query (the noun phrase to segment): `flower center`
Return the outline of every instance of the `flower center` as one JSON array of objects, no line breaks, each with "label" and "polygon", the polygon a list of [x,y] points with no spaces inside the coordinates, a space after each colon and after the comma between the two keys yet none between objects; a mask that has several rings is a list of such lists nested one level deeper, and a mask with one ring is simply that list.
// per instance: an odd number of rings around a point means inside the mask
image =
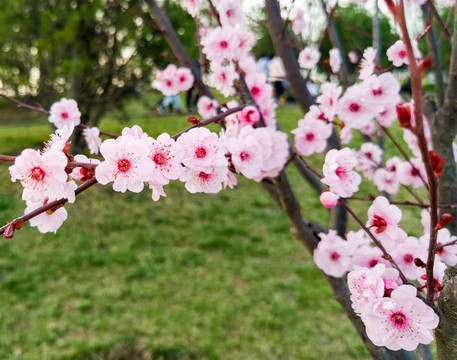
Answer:
[{"label": "flower center", "polygon": [[242,161],[248,160],[250,156],[249,153],[245,152],[246,151],[242,151],[240,154],[240,157]]},{"label": "flower center", "polygon": [[[442,248],[436,249],[436,254],[441,255],[442,255],[442,254],[444,251],[445,250],[444,247],[440,247]],[[436,245],[437,247],[441,245],[443,245],[439,242],[438,241]]]},{"label": "flower center", "polygon": [[377,215],[374,215],[374,217],[372,221],[371,220],[372,227],[374,227],[376,228],[375,232],[378,234],[384,232],[387,226],[385,219]]},{"label": "flower center", "polygon": [[313,141],[315,137],[316,136],[312,133],[307,133],[306,136],[306,140],[309,141]]},{"label": "flower center", "polygon": [[125,173],[126,172],[131,168],[131,164],[129,160],[125,159],[120,159],[117,164],[118,166],[118,170]]},{"label": "flower center", "polygon": [[371,268],[372,268],[378,264],[378,260],[376,259],[372,259],[371,261],[370,259],[369,266]]},{"label": "flower center", "polygon": [[153,158],[153,160],[156,164],[161,165],[166,162],[166,160],[165,156],[161,153],[156,153]]},{"label": "flower center", "polygon": [[185,82],[186,81],[186,77],[185,76],[181,76],[179,80],[181,83]]},{"label": "flower center", "polygon": [[349,110],[352,112],[358,112],[360,108],[359,104],[355,103],[351,103],[349,107]]},{"label": "flower center", "polygon": [[36,181],[43,181],[43,180],[45,176],[45,172],[39,167],[34,167],[31,171],[31,178]]},{"label": "flower center", "polygon": [[405,254],[403,258],[406,263],[412,263],[414,261],[414,257],[410,254]]},{"label": "flower center", "polygon": [[204,172],[200,172],[198,176],[199,176],[200,180],[201,179],[205,180],[211,175]]},{"label": "flower center", "polygon": [[346,170],[343,166],[339,166],[335,171],[335,173],[340,179],[344,179],[346,176]]},{"label": "flower center", "polygon": [[198,147],[195,152],[195,153],[198,159],[199,158],[203,158],[205,157],[207,153],[205,148],[201,147]]},{"label": "flower center", "polygon": [[402,50],[398,52],[398,56],[401,58],[405,58],[407,55],[406,51]]},{"label": "flower center", "polygon": [[340,256],[340,254],[336,252],[332,252],[330,255],[330,259],[335,262],[337,262],[339,260]]},{"label": "flower center", "polygon": [[402,327],[406,326],[407,322],[407,320],[404,314],[400,312],[397,312],[392,314],[390,319],[395,327]]},{"label": "flower center", "polygon": [[256,86],[254,86],[253,88],[252,86],[251,92],[254,97],[258,95],[260,93],[260,89]]},{"label": "flower center", "polygon": [[61,118],[65,120],[68,119],[69,115],[68,112],[62,112],[61,114]]},{"label": "flower center", "polygon": [[228,42],[224,40],[220,42],[220,46],[222,49],[226,49],[228,46]]}]

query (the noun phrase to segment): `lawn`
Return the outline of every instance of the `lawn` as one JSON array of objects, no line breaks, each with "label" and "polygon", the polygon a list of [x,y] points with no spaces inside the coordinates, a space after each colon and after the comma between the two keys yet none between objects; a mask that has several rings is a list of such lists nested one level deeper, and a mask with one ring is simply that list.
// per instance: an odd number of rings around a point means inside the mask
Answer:
[{"label": "lawn", "polygon": [[[41,234],[27,224],[9,241],[0,242],[0,359],[156,359],[171,360],[200,359],[369,359],[366,350],[333,296],[329,287],[302,245],[290,234],[288,221],[260,184],[239,177],[239,187],[215,195],[187,193],[182,184],[176,181],[164,189],[169,196],[153,203],[150,192],[118,194],[108,186],[97,185],[79,196],[75,204],[68,205],[69,218],[56,234]],[[120,121],[116,112],[108,115],[99,126],[104,130],[119,133],[123,127],[138,124],[153,137],[164,131],[175,133],[187,126],[184,116],[152,117],[144,102],[132,101],[127,106],[131,119]],[[6,120],[0,121],[0,154],[16,154],[26,146],[38,146],[49,137],[49,127],[44,117],[17,122]],[[20,184],[10,183],[6,164],[0,164],[0,224],[4,223],[23,213]],[[312,220],[328,224],[328,214],[291,166],[288,173],[300,196],[305,215]],[[299,108],[285,106],[277,112],[283,129],[292,130],[301,116]],[[357,208],[361,215],[366,209],[364,204]],[[411,212],[407,217],[413,220],[418,214]],[[372,188],[366,183],[364,192],[371,192]]]}]

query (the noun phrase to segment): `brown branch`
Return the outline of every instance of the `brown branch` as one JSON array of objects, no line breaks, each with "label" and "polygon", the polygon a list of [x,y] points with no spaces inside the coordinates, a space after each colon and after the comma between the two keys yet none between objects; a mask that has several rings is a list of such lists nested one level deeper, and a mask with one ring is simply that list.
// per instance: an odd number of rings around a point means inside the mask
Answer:
[{"label": "brown branch", "polygon": [[42,113],[46,115],[50,115],[49,111],[46,110],[40,106],[41,107],[38,107],[26,104],[7,95],[3,93],[0,93],[0,97],[2,97],[11,102],[16,104],[18,108],[23,108]]},{"label": "brown branch", "polygon": [[427,0],[426,4],[429,8],[433,16],[437,21],[442,30],[444,35],[450,39],[452,36],[448,28],[442,19],[437,10],[432,0]]}]

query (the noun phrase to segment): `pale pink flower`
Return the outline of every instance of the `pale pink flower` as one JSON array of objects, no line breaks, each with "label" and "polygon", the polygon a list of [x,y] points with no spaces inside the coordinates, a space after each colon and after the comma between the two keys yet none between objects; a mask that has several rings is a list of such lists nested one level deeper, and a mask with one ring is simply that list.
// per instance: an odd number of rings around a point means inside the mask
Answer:
[{"label": "pale pink flower", "polygon": [[[30,226],[37,227],[40,233],[56,232],[61,226],[68,216],[66,209],[64,207],[60,207],[55,210],[49,210],[38,215],[34,217],[29,220]],[[25,210],[24,214],[27,214],[52,201],[46,197],[44,201],[33,202],[31,201],[27,201],[27,206]]]},{"label": "pale pink flower", "polygon": [[223,184],[228,181],[228,175],[229,171],[227,166],[220,166],[207,169],[207,172],[200,171],[196,171],[189,168],[185,168],[184,172],[179,181],[185,182],[185,188],[191,193],[216,193],[222,190]]},{"label": "pale pink flower", "polygon": [[366,327],[367,335],[374,344],[378,346],[385,346],[389,349],[394,351],[402,349],[409,351],[415,350],[420,343],[427,344],[433,342],[433,330],[438,326],[439,320],[433,309],[428,306],[421,299],[417,298],[417,290],[414,286],[408,285],[402,285],[392,291],[389,298],[383,298],[376,301],[370,309],[366,309],[361,315],[363,321]]},{"label": "pale pink flower", "polygon": [[[445,263],[441,261],[438,255],[435,255],[435,258],[433,270],[433,280],[435,293],[434,295],[434,299],[438,298],[440,294],[440,289],[442,288],[445,271],[447,267]],[[424,288],[424,292],[427,293],[427,278],[426,269],[422,267],[417,268],[417,279]]]},{"label": "pale pink flower", "polygon": [[200,97],[197,103],[197,110],[200,115],[206,120],[217,115],[217,110],[219,106],[218,102],[214,99],[209,98],[209,97],[204,95]]},{"label": "pale pink flower", "polygon": [[202,0],[181,0],[181,6],[185,8],[189,14],[193,17],[197,17],[199,15],[202,5]]},{"label": "pale pink flower", "polygon": [[259,112],[256,107],[252,106],[247,106],[237,113],[237,118],[239,122],[242,126],[251,125],[251,126],[258,122],[260,120],[260,116]]},{"label": "pale pink flower", "polygon": [[140,126],[136,125],[135,125],[130,128],[129,127],[125,127],[122,131],[122,136],[126,136],[129,135],[134,137],[135,139],[140,140],[144,140],[149,141],[150,138],[147,133],[143,131],[143,130]]},{"label": "pale pink flower", "polygon": [[336,194],[329,191],[325,190],[321,192],[320,199],[320,200],[323,206],[327,208],[332,208],[336,206],[337,205],[340,198],[341,197]]},{"label": "pale pink flower", "polygon": [[[438,231],[437,236],[437,242],[436,244],[437,248],[436,253],[439,257],[441,261],[450,266],[454,266],[457,265],[457,246],[456,244],[439,247],[446,244],[451,243],[457,239],[456,236],[452,236],[450,232],[447,228],[443,228]],[[420,243],[424,249],[427,249],[429,245],[430,233],[428,232],[423,235],[420,239]],[[423,259],[425,262],[426,258]]]},{"label": "pale pink flower", "polygon": [[321,239],[313,254],[313,258],[317,267],[323,271],[327,275],[335,277],[342,277],[345,273],[349,271],[351,264],[350,249],[346,241],[339,237],[334,230],[329,230],[328,234],[323,233],[317,234]]},{"label": "pale pink flower", "polygon": [[342,61],[340,50],[338,48],[334,48],[329,51],[329,62],[331,69],[334,74],[338,73],[341,67]]},{"label": "pale pink flower", "polygon": [[359,57],[358,56],[357,52],[352,50],[348,54],[349,61],[353,64],[357,63]]},{"label": "pale pink flower", "polygon": [[192,88],[194,81],[194,76],[190,68],[182,67],[177,69],[176,73],[177,81],[177,86],[178,92],[183,92],[187,91],[191,88]]},{"label": "pale pink flower", "polygon": [[237,38],[234,34],[234,29],[230,27],[218,27],[207,31],[209,32],[201,40],[203,54],[204,53],[210,61],[217,61],[221,62],[225,60],[229,61],[235,58],[235,56],[237,53]]},{"label": "pale pink flower", "polygon": [[384,191],[389,194],[394,195],[398,193],[400,184],[396,173],[388,170],[384,168],[379,168],[374,172],[373,179],[374,184],[380,192]]},{"label": "pale pink flower", "polygon": [[386,269],[385,264],[378,264],[371,269],[355,265],[352,270],[348,273],[347,282],[350,293],[351,302],[352,307],[357,314],[360,314],[365,308],[370,306],[374,300],[380,299],[384,296],[385,286],[384,281],[381,275],[383,274]]},{"label": "pale pink flower", "polygon": [[168,133],[163,133],[155,140],[151,138],[151,145],[150,143],[151,151],[149,155],[155,166],[154,174],[150,182],[150,186],[162,186],[168,184],[170,180],[176,180],[183,174],[183,168],[181,164],[185,153],[183,146],[170,137]]},{"label": "pale pink flower", "polygon": [[105,140],[100,147],[100,152],[105,160],[98,165],[95,171],[95,177],[99,183],[105,185],[110,182],[113,182],[113,190],[121,192],[125,192],[129,190],[133,192],[139,192],[143,190],[144,186],[144,182],[150,181],[153,175],[155,166],[152,160],[148,157],[150,150],[147,141],[136,139],[132,135],[119,136],[116,140],[112,139]]},{"label": "pale pink flower", "polygon": [[378,196],[373,202],[373,203],[368,210],[368,220],[366,225],[377,239],[383,244],[387,251],[390,251],[394,249],[396,245],[396,241],[400,240],[399,237],[402,231],[398,225],[402,217],[401,211],[397,206],[389,204],[389,201],[384,196]]},{"label": "pale pink flower", "polygon": [[376,58],[377,50],[372,47],[368,47],[370,48],[365,49],[363,53],[363,57],[360,64],[360,71],[359,78],[360,80],[364,80],[374,73],[376,66]]},{"label": "pale pink flower", "polygon": [[410,185],[415,189],[420,187],[425,186],[425,182],[427,181],[427,177],[424,164],[421,159],[417,158],[411,158],[409,162],[405,161],[397,165],[397,172],[399,183],[406,186]]},{"label": "pale pink flower", "polygon": [[235,30],[234,35],[236,38],[235,45],[235,49],[236,59],[240,61],[245,58],[251,56],[250,53],[257,41],[257,37],[247,26],[243,24],[239,24]]},{"label": "pale pink flower", "polygon": [[62,198],[61,194],[63,194],[65,189],[65,185],[68,177],[65,171],[67,163],[67,159],[63,152],[55,150],[50,150],[40,154],[39,150],[26,149],[15,159],[15,164],[9,167],[12,181],[20,180],[24,188],[22,196],[23,200],[35,202],[42,201],[46,196],[50,198]]},{"label": "pale pink flower", "polygon": [[234,66],[231,62],[228,65],[224,66],[217,62],[211,62],[211,73],[209,77],[209,81],[211,85],[217,89],[223,96],[227,97],[231,96],[235,94],[235,89],[233,85],[234,81],[239,78],[239,74],[235,70]]},{"label": "pale pink flower", "polygon": [[391,126],[397,119],[397,114],[395,106],[392,104],[387,104],[389,105],[385,105],[383,111],[379,113],[375,116],[376,119],[380,125],[387,128]]},{"label": "pale pink flower", "polygon": [[427,247],[422,246],[417,238],[413,237],[408,237],[404,243],[397,245],[395,249],[391,253],[392,257],[408,280],[416,280],[417,276],[417,270],[418,268],[415,264],[415,259],[418,258],[425,262],[426,262],[427,258]]},{"label": "pale pink flower", "polygon": [[321,89],[321,95],[318,96],[316,100],[325,117],[330,121],[332,121],[338,112],[339,102],[339,98],[342,92],[342,88],[333,83],[325,82],[327,83],[322,84]]},{"label": "pale pink flower", "polygon": [[88,146],[90,153],[93,154],[97,155],[99,153],[99,149],[102,143],[102,141],[100,137],[100,130],[96,127],[90,127],[92,128],[87,128],[83,129],[83,135]]},{"label": "pale pink flower", "polygon": [[341,150],[332,149],[326,154],[325,161],[323,168],[323,173],[324,177],[321,181],[325,184],[328,185],[331,191],[342,197],[348,197],[358,190],[358,187],[361,181],[360,175],[353,170],[353,169],[357,162],[352,150],[348,148],[345,148]]},{"label": "pale pink flower", "polygon": [[217,9],[219,13],[221,23],[223,27],[226,26],[236,27],[237,25],[242,23],[243,19],[243,12],[241,6],[240,0],[225,0],[217,3]]},{"label": "pale pink flower", "polygon": [[308,156],[314,153],[321,153],[327,148],[327,140],[330,136],[333,129],[321,120],[309,119],[305,118],[298,121],[298,128],[290,132],[296,136],[294,141],[296,149],[303,155]]},{"label": "pale pink flower", "polygon": [[312,69],[316,66],[319,61],[321,56],[321,52],[316,48],[308,46],[299,53],[298,62],[301,68]]},{"label": "pale pink flower", "polygon": [[77,104],[75,100],[71,99],[62,98],[60,101],[53,104],[50,109],[50,114],[48,120],[52,123],[58,128],[62,128],[63,126],[72,124],[75,126],[79,125],[80,123],[81,114],[78,108]]},{"label": "pale pink flower", "polygon": [[362,144],[360,151],[356,151],[356,156],[358,161],[356,166],[356,170],[363,172],[364,176],[372,180],[375,167],[380,166],[382,160],[383,152],[379,145],[369,142],[365,142],[367,143]]},{"label": "pale pink flower", "polygon": [[352,264],[356,265],[369,268],[373,268],[378,264],[383,264],[387,267],[391,266],[389,262],[385,259],[384,259],[382,251],[377,247],[369,245],[367,246],[361,246],[357,251],[353,253]]},{"label": "pale pink flower", "polygon": [[202,127],[192,129],[180,136],[177,141],[184,149],[185,154],[181,162],[187,167],[198,172],[204,172],[213,171],[213,168],[227,165],[227,160],[221,150],[220,152],[220,145],[218,136],[206,128]]},{"label": "pale pink flower", "polygon": [[[409,60],[407,52],[406,46],[402,40],[397,40],[386,52],[388,58],[393,64],[394,66],[399,67],[405,64],[409,64]],[[416,61],[419,61],[423,58],[418,48],[417,42],[413,40],[411,43]]]},{"label": "pale pink flower", "polygon": [[347,232],[346,237],[347,241],[351,248],[352,253],[354,257],[357,257],[358,250],[364,247],[371,247],[372,240],[371,242],[371,240],[367,234],[363,229],[361,229],[357,231],[351,231]]},{"label": "pale pink flower", "polygon": [[43,151],[44,152],[51,150],[54,150],[68,152],[70,144],[69,140],[74,130],[74,124],[70,123],[62,127],[57,129],[51,136],[49,140],[45,143]]},{"label": "pale pink flower", "polygon": [[396,104],[400,103],[401,98],[399,94],[400,89],[400,85],[396,78],[389,72],[377,76],[375,75],[370,76],[364,81],[365,85],[368,89],[367,94],[370,101],[387,106],[394,108]]},{"label": "pale pink flower", "polygon": [[271,100],[273,96],[273,89],[271,85],[266,82],[266,78],[264,74],[258,73],[253,73],[255,74],[250,74],[246,76],[246,82],[254,100],[261,108],[265,101]]},{"label": "pale pink flower", "polygon": [[383,110],[383,105],[368,101],[367,93],[368,89],[363,83],[359,83],[348,88],[345,94],[340,98],[338,114],[339,118],[352,128],[361,129],[381,111]]},{"label": "pale pink flower", "polygon": [[304,29],[306,24],[304,17],[304,10],[300,9],[297,9],[296,13],[295,18],[293,21],[292,27],[292,31],[293,31],[295,35],[300,35]]},{"label": "pale pink flower", "polygon": [[152,85],[161,92],[165,96],[171,96],[175,95],[179,93],[179,85],[177,73],[178,68],[173,64],[169,64],[165,70],[161,71],[157,71],[155,80]]}]

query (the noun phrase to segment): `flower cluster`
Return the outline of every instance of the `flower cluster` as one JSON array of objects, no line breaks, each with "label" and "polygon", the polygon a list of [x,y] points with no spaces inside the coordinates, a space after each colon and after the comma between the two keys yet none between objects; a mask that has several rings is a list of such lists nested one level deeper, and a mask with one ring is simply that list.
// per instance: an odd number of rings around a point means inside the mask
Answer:
[{"label": "flower cluster", "polygon": [[187,91],[193,86],[194,80],[194,76],[189,68],[182,67],[180,68],[173,64],[169,64],[165,70],[161,71],[157,71],[155,80],[152,85],[159,90],[164,96],[171,96],[176,95],[181,92]]}]

